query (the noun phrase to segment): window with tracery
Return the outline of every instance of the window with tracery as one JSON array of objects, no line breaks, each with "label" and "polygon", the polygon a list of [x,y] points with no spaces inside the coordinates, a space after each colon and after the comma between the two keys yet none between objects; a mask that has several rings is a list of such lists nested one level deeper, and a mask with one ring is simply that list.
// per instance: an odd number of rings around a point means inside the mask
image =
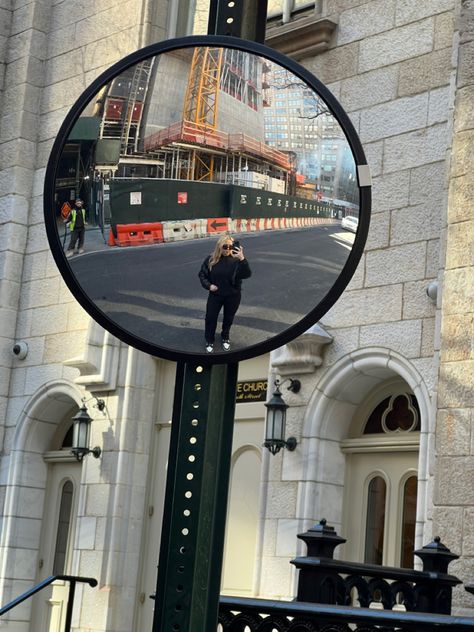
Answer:
[{"label": "window with tracery", "polygon": [[370,415],[365,425],[363,435],[371,434],[420,431],[420,416],[418,404],[414,395],[405,393],[398,393],[386,398],[376,406]]}]

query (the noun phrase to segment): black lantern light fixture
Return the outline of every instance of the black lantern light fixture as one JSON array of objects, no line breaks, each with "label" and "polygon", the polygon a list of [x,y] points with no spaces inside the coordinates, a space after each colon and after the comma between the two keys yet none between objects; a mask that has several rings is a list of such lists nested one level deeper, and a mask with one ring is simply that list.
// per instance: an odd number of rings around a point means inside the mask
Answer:
[{"label": "black lantern light fixture", "polygon": [[[83,400],[83,403],[76,415],[72,418],[73,424],[73,438],[71,451],[78,461],[82,461],[84,456],[91,453],[95,458],[99,458],[101,454],[101,448],[97,446],[91,449],[89,448],[90,438],[90,425],[92,421],[87,409],[85,402]],[[105,403],[103,400],[95,398],[97,403],[95,405],[102,413],[105,408]]]},{"label": "black lantern light fixture", "polygon": [[289,390],[297,394],[301,388],[301,382],[296,379],[288,378],[282,381],[275,380],[274,384],[276,388],[270,400],[265,405],[267,409],[266,424],[265,441],[263,445],[274,455],[276,454],[284,447],[292,452],[296,447],[297,443],[296,437],[290,437],[285,440],[286,422],[286,411],[289,407],[283,399],[280,388],[285,382],[290,381]]}]

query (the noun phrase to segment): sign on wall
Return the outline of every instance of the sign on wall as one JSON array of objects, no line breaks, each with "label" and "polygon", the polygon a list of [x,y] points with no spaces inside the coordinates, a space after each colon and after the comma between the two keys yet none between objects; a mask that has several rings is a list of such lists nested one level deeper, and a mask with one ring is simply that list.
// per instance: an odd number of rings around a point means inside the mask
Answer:
[{"label": "sign on wall", "polygon": [[237,382],[236,395],[236,403],[262,402],[266,402],[267,384],[267,379],[261,379],[259,380],[249,380]]}]

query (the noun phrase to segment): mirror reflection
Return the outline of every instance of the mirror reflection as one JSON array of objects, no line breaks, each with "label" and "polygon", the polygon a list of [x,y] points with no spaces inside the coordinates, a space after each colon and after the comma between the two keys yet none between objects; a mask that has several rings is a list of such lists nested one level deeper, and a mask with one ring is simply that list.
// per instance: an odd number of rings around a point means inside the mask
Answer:
[{"label": "mirror reflection", "polygon": [[77,282],[95,305],[112,321],[132,335],[157,346],[181,352],[220,353],[260,343],[295,325],[324,298],[341,272],[354,243],[359,213],[359,192],[353,155],[345,134],[325,101],[299,77],[272,61],[237,49],[210,46],[183,48],[139,62],[101,88],[82,111],[65,143],[56,175],[55,193],[58,239]]}]

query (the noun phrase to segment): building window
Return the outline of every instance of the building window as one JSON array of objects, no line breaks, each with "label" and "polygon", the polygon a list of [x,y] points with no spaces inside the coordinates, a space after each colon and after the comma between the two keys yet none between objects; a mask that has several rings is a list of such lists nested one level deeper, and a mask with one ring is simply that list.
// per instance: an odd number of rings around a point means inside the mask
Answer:
[{"label": "building window", "polygon": [[417,476],[410,476],[405,482],[403,490],[403,497],[401,539],[401,555],[400,564],[402,568],[413,568],[414,545],[415,535],[416,515],[417,493]]},{"label": "building window", "polygon": [[71,519],[73,494],[73,483],[69,480],[64,483],[61,494],[58,524],[55,551],[53,567],[53,575],[65,574],[66,570],[67,549],[68,547]]},{"label": "building window", "polygon": [[320,9],[320,1],[296,0],[269,0],[268,5],[268,20],[279,19],[284,23],[286,23],[298,17],[306,15],[308,11],[313,12]]},{"label": "building window", "polygon": [[365,552],[364,559],[365,563],[381,565],[383,560],[384,538],[385,515],[386,493],[386,484],[384,480],[381,476],[375,476],[370,482],[368,488],[366,527]]},{"label": "building window", "polygon": [[391,396],[385,399],[379,404],[375,408],[369,417],[365,426],[363,434],[372,434],[398,432],[420,431],[420,416],[418,404],[415,396],[407,393],[399,393]]}]

